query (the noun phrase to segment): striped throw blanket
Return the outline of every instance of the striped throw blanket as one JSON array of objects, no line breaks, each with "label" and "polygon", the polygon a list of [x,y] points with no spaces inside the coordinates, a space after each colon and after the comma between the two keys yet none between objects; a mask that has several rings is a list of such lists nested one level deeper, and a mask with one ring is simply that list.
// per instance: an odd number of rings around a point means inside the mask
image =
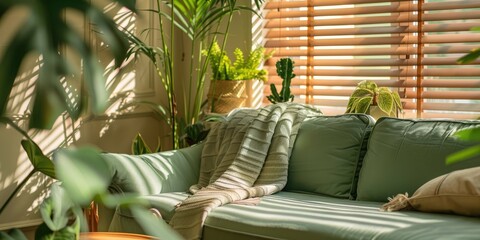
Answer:
[{"label": "striped throw blanket", "polygon": [[203,225],[208,213],[215,208],[236,201],[272,194],[281,190],[287,182],[288,162],[290,155],[299,127],[306,117],[321,114],[319,110],[309,106],[293,103],[281,103],[258,109],[244,109],[233,112],[228,116],[227,121],[212,129],[205,142],[201,161],[199,182],[190,188],[191,195],[176,207],[176,211],[170,222],[171,226],[187,239],[201,239]]}]

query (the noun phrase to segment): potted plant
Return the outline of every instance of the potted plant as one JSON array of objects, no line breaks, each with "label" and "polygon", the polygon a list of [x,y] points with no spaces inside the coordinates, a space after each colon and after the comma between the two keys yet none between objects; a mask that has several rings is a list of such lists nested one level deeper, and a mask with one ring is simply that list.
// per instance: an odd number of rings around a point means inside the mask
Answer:
[{"label": "potted plant", "polygon": [[376,83],[372,81],[364,80],[366,81],[361,81],[351,95],[348,103],[346,113],[366,113],[371,115],[375,118],[386,116],[397,117],[398,112],[402,110],[402,105],[400,97],[397,91],[393,91],[387,87],[378,87]]},{"label": "potted plant", "polygon": [[290,87],[292,79],[296,76],[293,71],[294,65],[294,61],[290,58],[282,58],[276,62],[276,68],[277,74],[282,80],[282,89],[278,92],[275,85],[272,83],[270,86],[271,91],[271,95],[267,96],[267,99],[273,104],[277,103],[293,101],[294,99],[294,95],[291,95]]},{"label": "potted plant", "polygon": [[[212,47],[209,58],[212,74],[212,80],[208,95],[209,108],[211,112],[220,113],[226,113],[238,107],[253,107],[252,102],[252,81],[257,81],[261,83],[266,82],[267,71],[264,69],[259,69],[262,63],[271,57],[272,53],[265,53],[265,48],[260,46],[252,50],[246,57],[238,47],[234,51],[235,60],[233,63],[225,52],[221,50],[219,45],[215,42]],[[205,56],[208,51],[204,51]]]}]

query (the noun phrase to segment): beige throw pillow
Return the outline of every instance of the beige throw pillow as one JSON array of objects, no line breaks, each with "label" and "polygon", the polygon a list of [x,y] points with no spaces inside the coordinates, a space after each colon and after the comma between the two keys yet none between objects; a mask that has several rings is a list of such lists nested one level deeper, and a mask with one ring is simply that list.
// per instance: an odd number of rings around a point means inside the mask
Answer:
[{"label": "beige throw pillow", "polygon": [[394,211],[404,209],[412,209],[427,212],[452,213],[469,216],[480,216],[480,167],[466,169],[455,171],[435,178],[426,183],[416,190],[412,197],[408,199],[408,194],[400,194],[390,200],[390,202],[382,206],[381,210],[388,211]]}]

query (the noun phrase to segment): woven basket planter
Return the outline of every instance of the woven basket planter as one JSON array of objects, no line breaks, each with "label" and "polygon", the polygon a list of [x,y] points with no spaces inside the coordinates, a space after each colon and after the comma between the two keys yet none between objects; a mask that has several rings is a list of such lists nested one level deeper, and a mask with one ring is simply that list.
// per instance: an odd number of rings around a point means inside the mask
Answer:
[{"label": "woven basket planter", "polygon": [[212,108],[212,101],[214,108],[212,112],[217,113],[227,113],[237,108],[242,107],[258,107],[253,105],[253,100],[252,102],[254,88],[259,88],[255,85],[260,85],[261,82],[257,80],[217,80],[212,82],[207,96],[208,98],[208,110],[210,111]]}]

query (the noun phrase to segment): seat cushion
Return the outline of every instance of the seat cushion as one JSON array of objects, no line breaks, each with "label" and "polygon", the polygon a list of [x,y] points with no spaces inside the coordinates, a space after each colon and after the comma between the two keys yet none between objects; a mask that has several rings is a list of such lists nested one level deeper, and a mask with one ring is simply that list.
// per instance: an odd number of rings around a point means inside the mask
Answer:
[{"label": "seat cushion", "polygon": [[[180,203],[187,198],[188,194],[183,192],[173,192],[171,193],[161,193],[159,194],[142,196],[141,198],[146,200],[150,203],[151,207],[158,210],[162,216],[163,220],[168,223],[172,217],[175,211],[175,206]],[[132,214],[128,208],[117,207],[114,215],[110,225],[107,231],[119,232],[123,232],[138,233],[143,234],[144,232],[140,226],[134,218]]]},{"label": "seat cushion", "polygon": [[368,137],[375,121],[367,115],[361,114],[347,114],[336,116],[320,116],[306,120],[301,126],[293,149],[289,164],[288,181],[285,189],[291,191],[298,191],[322,194],[342,198],[347,198],[354,199],[356,194],[356,186],[358,175],[366,149]]},{"label": "seat cushion", "polygon": [[325,196],[286,192],[282,192],[269,196],[264,196],[258,206],[252,206],[231,204],[217,208],[210,213],[205,223],[203,240],[229,239],[300,239],[304,240],[313,239],[327,240],[332,239],[387,239],[391,240],[400,239],[477,239],[480,234],[480,219],[454,215],[423,213],[411,211],[393,212],[382,212],[378,210],[382,203],[356,201]]},{"label": "seat cushion", "polygon": [[467,128],[480,127],[480,121],[419,120],[386,118],[381,118],[376,123],[368,143],[368,148],[360,174],[357,191],[359,200],[386,202],[388,197],[407,192],[410,196],[424,183],[438,176],[457,170],[480,166],[480,156],[454,164],[446,165],[445,160],[448,155],[473,145],[475,143],[462,141],[453,136],[456,131]]},{"label": "seat cushion", "polygon": [[[240,240],[277,239],[300,239],[304,240],[315,239],[329,240],[334,239],[386,239],[390,240],[401,239],[417,239],[421,240],[438,239],[477,239],[480,234],[480,219],[455,215],[424,213],[412,211],[388,212],[379,212],[380,203],[348,200],[318,195],[287,192],[280,192],[273,195],[263,197],[257,206],[248,205],[230,204],[214,209],[207,217],[203,232],[203,240],[232,239]],[[155,208],[161,212],[163,218],[168,222],[174,213],[175,206],[188,196],[184,193],[164,193],[156,195],[145,196]],[[109,231],[115,231],[139,233],[144,233],[128,210],[119,208],[116,212]]]}]

